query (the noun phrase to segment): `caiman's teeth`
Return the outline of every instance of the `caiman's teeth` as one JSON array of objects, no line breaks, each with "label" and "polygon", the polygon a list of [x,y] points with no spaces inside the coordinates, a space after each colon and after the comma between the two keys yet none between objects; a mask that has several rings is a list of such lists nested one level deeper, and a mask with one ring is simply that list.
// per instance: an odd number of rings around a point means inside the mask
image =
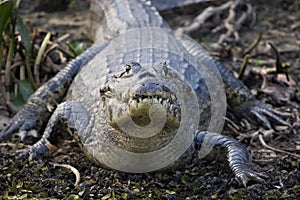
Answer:
[{"label": "caiman's teeth", "polygon": [[169,109],[172,114],[173,112],[173,116],[177,116],[176,115],[177,106],[176,106],[172,104],[171,103],[170,109]]},{"label": "caiman's teeth", "polygon": [[171,103],[169,110],[172,111],[174,107],[173,103],[172,105]]},{"label": "caiman's teeth", "polygon": [[131,100],[130,105],[135,106],[133,107],[138,107],[137,101],[135,100]]},{"label": "caiman's teeth", "polygon": [[108,91],[104,93],[104,96],[110,98],[112,97],[112,93],[109,91]]},{"label": "caiman's teeth", "polygon": [[117,99],[122,100],[123,100],[122,94],[119,94],[117,97]]},{"label": "caiman's teeth", "polygon": [[164,107],[168,107],[168,102],[165,100],[163,100],[163,103],[162,103]]},{"label": "caiman's teeth", "polygon": [[[160,104],[164,107],[171,111],[172,112],[177,109],[177,106],[175,105],[173,105],[173,101],[175,98],[174,97],[176,96],[173,96],[172,95],[171,99],[163,99],[162,97],[152,96],[148,96],[144,98],[140,97],[137,99],[131,99],[130,105],[131,104],[132,106],[139,107],[140,105],[140,103],[149,104]],[[173,100],[172,97],[173,97],[174,98],[174,99]]]}]

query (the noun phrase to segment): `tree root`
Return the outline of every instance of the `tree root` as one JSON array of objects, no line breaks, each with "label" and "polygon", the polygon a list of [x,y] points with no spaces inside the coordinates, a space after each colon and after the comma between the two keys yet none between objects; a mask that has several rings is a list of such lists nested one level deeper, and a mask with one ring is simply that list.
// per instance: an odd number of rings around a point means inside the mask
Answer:
[{"label": "tree root", "polygon": [[299,156],[298,154],[289,152],[275,147],[273,147],[267,144],[266,143],[264,140],[263,135],[264,133],[263,132],[259,132],[258,135],[259,140],[262,145],[266,148],[271,150],[277,152],[289,155],[290,156],[292,156],[299,159],[300,158],[300,154]]},{"label": "tree root", "polygon": [[251,22],[248,24],[253,25],[256,19],[255,12],[250,4],[246,3],[242,0],[233,0],[235,1],[230,1],[220,6],[216,7],[209,7],[204,10],[201,14],[194,18],[193,22],[189,26],[181,27],[176,30],[183,33],[188,34],[202,27],[209,18],[215,15],[219,15],[229,9],[227,18],[223,20],[222,24],[213,29],[212,32],[215,33],[223,30],[224,29],[227,31],[219,37],[218,43],[221,44],[225,42],[233,42],[231,41],[238,42],[239,40],[239,35],[238,31],[241,29],[242,25],[247,22]]}]

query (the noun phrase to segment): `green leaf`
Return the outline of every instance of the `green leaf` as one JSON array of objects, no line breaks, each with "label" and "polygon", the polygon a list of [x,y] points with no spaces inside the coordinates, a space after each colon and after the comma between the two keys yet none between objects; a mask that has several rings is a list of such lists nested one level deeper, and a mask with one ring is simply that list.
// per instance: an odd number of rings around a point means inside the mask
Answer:
[{"label": "green leaf", "polygon": [[25,80],[18,81],[18,85],[19,91],[23,101],[26,102],[30,96],[32,94],[33,94],[34,91],[29,81],[25,79]]},{"label": "green leaf", "polygon": [[72,194],[68,196],[67,199],[68,200],[77,200],[81,199],[78,195],[74,194]]},{"label": "green leaf", "polygon": [[13,7],[14,3],[13,5],[13,0],[7,1],[0,0],[0,14],[1,12],[0,17],[0,41],[2,37],[2,33],[9,21],[9,17],[10,18]]},{"label": "green leaf", "polygon": [[28,28],[25,24],[21,17],[18,14],[17,16],[17,23],[16,21],[17,28],[19,32],[22,39],[22,42],[27,52],[30,52],[31,45],[31,41],[30,32]]},{"label": "green leaf", "polygon": [[10,93],[10,100],[11,98],[10,102],[7,102],[8,107],[15,112],[19,111],[23,106],[24,106],[25,102],[22,98],[20,94],[21,93],[14,94],[16,93],[11,92],[13,93]]},{"label": "green leaf", "polygon": [[77,56],[83,53],[84,51],[84,43],[80,42],[75,42],[73,43],[67,42],[67,44],[69,48],[75,56]]},{"label": "green leaf", "polygon": [[102,200],[106,200],[110,198],[111,198],[111,194],[109,193],[107,194],[100,199]]},{"label": "green leaf", "polygon": [[121,193],[121,195],[122,199],[127,200],[128,198],[128,194],[126,193]]}]

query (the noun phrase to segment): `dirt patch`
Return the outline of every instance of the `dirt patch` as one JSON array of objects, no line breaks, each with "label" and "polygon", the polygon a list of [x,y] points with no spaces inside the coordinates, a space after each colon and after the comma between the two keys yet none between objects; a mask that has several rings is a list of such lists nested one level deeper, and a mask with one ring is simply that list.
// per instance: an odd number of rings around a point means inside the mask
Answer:
[{"label": "dirt patch", "polygon": [[[88,199],[226,199],[234,198],[245,199],[277,199],[281,198],[296,199],[300,197],[300,185],[299,158],[264,147],[257,136],[253,136],[254,132],[239,134],[235,133],[227,123],[224,133],[237,137],[243,143],[247,145],[252,154],[255,165],[270,176],[264,184],[250,183],[246,189],[236,182],[225,161],[201,161],[195,160],[186,166],[172,171],[141,174],[130,174],[99,168],[88,160],[74,141],[68,141],[55,155],[43,160],[31,161],[16,158],[16,150],[24,149],[24,145],[15,140],[8,143],[0,143],[0,196],[23,199],[32,197],[43,198],[73,199],[77,198]],[[240,41],[236,43],[228,43],[218,47],[214,45],[221,33],[212,34],[209,27],[210,23],[201,30],[191,34],[207,48],[211,54],[219,58],[228,68],[238,71],[243,61],[242,52],[253,42],[261,31],[262,37],[261,41],[251,54],[250,60],[251,70],[248,68],[243,80],[261,100],[273,105],[280,110],[294,114],[290,117],[294,119],[299,118],[300,93],[298,84],[300,80],[300,12],[299,5],[296,1],[280,0],[273,1],[272,4],[262,1],[256,0],[251,2],[256,12],[256,22],[254,26],[243,26],[240,32]],[[45,12],[24,7],[24,18],[28,18],[34,27],[38,27],[42,30],[54,32],[60,35],[70,34],[69,41],[88,41],[89,19],[87,2],[79,7],[76,0],[67,10],[56,12]],[[283,131],[264,139],[269,146],[296,154],[300,152],[300,133],[298,129],[287,134]],[[168,22],[175,28],[185,23],[207,6],[207,4],[200,4],[189,8],[177,9],[162,13]],[[272,42],[278,50],[283,62],[288,62],[290,66],[289,73],[290,78],[295,83],[287,82],[285,76],[278,77],[263,73],[268,69],[276,65],[275,56],[268,42]],[[74,187],[75,177],[70,170],[54,167],[52,163],[70,164],[79,170],[81,174],[81,183]],[[2,124],[7,123],[8,113],[1,110],[0,120]],[[266,86],[262,88],[263,80],[267,80]]]}]

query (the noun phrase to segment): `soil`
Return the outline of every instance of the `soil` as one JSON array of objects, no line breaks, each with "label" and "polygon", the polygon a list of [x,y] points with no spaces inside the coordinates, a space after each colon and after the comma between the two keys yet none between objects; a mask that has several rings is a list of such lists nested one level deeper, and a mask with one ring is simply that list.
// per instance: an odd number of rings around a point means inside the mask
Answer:
[{"label": "soil", "polygon": [[[25,159],[16,159],[17,151],[27,147],[17,139],[4,143],[0,143],[0,198],[15,199],[45,198],[58,199],[220,199],[300,199],[300,157],[300,133],[299,129],[300,97],[299,83],[300,79],[300,2],[290,0],[275,0],[271,3],[263,0],[249,1],[255,10],[256,16],[255,25],[245,24],[239,32],[240,40],[236,42],[230,42],[220,45],[216,45],[221,32],[211,34],[212,21],[208,21],[206,26],[190,34],[203,45],[211,54],[219,59],[236,74],[243,62],[243,53],[262,31],[262,38],[257,47],[251,52],[249,65],[242,80],[258,98],[279,110],[290,113],[289,121],[295,125],[292,130],[285,127],[275,127],[279,130],[272,134],[265,130],[260,131],[268,136],[263,137],[266,144],[274,148],[265,147],[255,130],[248,130],[239,123],[242,119],[236,119],[229,112],[228,116],[234,123],[238,124],[238,128],[233,128],[232,123],[226,123],[223,132],[236,138],[247,146],[252,155],[254,165],[270,177],[263,183],[249,182],[246,188],[236,181],[226,162],[222,159],[194,160],[187,165],[174,170],[141,174],[131,174],[100,168],[86,158],[75,141],[71,139],[65,142],[62,148],[52,156],[36,161],[29,161]],[[60,36],[69,34],[68,41],[90,41],[88,35],[90,17],[88,13],[88,1],[82,1],[74,0],[58,12],[56,7],[50,9],[48,5],[40,5],[38,0],[28,4],[24,3],[21,7],[23,17],[31,22],[32,26],[42,31],[50,31]],[[198,13],[211,4],[205,3],[163,12],[163,16],[174,29],[190,21]],[[269,41],[279,50],[282,61],[289,64],[288,74],[291,81],[287,81],[286,75],[265,73],[276,65],[275,55],[270,46]],[[74,187],[75,175],[68,169],[56,166],[52,163],[68,164],[79,170],[81,179],[78,185]],[[7,109],[2,109],[0,116],[0,130],[8,123],[10,116]],[[278,148],[287,152],[277,152]]]}]

